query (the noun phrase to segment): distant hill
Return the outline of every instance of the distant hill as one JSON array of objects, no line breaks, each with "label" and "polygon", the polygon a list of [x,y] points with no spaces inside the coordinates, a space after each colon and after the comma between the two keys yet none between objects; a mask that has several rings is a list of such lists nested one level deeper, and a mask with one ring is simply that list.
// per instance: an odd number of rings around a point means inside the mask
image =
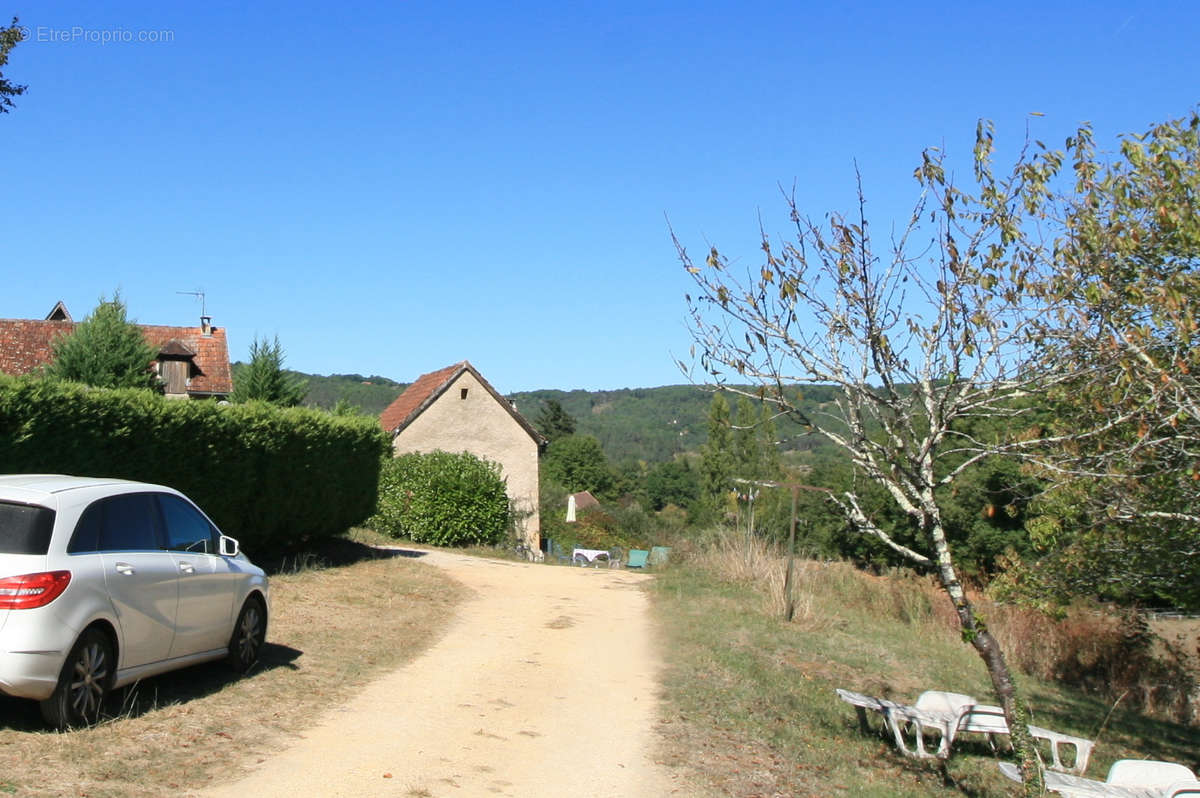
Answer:
[{"label": "distant hill", "polygon": [[360,409],[364,414],[377,416],[407,388],[408,383],[400,383],[385,377],[354,374],[331,375],[327,376],[298,374],[299,377],[308,381],[308,392],[304,405],[330,409],[341,399]]},{"label": "distant hill", "polygon": [[[512,393],[507,396],[530,422],[534,422],[548,398],[557,400],[576,421],[578,433],[597,437],[610,462],[643,461],[649,463],[668,461],[680,454],[698,452],[707,437],[707,417],[712,395],[710,391],[694,385],[673,385],[653,388],[625,389],[606,391],[567,391],[548,389]],[[330,409],[343,399],[366,414],[378,416],[408,385],[385,377],[342,374],[325,376],[290,372],[309,384],[304,405]],[[780,422],[778,428],[782,451],[802,451],[822,447],[822,442],[804,435],[796,425]],[[811,388],[806,390],[806,404],[814,405],[832,400],[832,389]],[[244,363],[234,363],[234,381]],[[736,400],[730,396],[731,407]]]},{"label": "distant hill", "polygon": [[[515,401],[519,410],[531,421],[537,417],[547,399],[556,399],[576,422],[578,434],[588,434],[597,438],[610,462],[619,463],[631,460],[642,460],[650,463],[668,461],[683,453],[698,452],[707,439],[707,419],[712,397],[710,390],[694,385],[674,385],[655,388],[603,391],[572,391],[544,390],[514,393],[509,398]],[[797,424],[782,420],[777,423],[781,451],[803,451],[822,446],[824,442],[805,436]],[[813,405],[832,400],[832,389],[817,388],[806,391],[806,404]],[[736,397],[729,395],[731,408],[736,404]]]},{"label": "distant hill", "polygon": [[676,385],[655,388],[602,391],[582,391],[542,390],[510,394],[520,412],[532,421],[539,415],[547,399],[557,400],[577,424],[576,433],[596,436],[610,462],[641,460],[649,462],[667,461],[680,453],[699,450],[707,436],[706,421],[711,395],[696,386]]},{"label": "distant hill", "polygon": [[[380,376],[365,376],[358,374],[313,375],[289,370],[287,373],[306,382],[309,389],[303,404],[307,406],[331,409],[342,399],[359,408],[364,414],[378,416],[408,385]],[[239,361],[232,364],[234,383],[247,364]]]}]

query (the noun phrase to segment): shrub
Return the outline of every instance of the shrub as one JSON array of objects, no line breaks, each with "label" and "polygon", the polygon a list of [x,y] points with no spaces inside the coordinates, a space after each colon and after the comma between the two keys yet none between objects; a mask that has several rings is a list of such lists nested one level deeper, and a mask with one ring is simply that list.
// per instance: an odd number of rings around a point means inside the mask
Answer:
[{"label": "shrub", "polygon": [[626,550],[644,545],[644,539],[632,534],[614,514],[597,507],[592,507],[580,512],[575,523],[571,525],[567,533],[575,544],[581,547],[593,549],[606,549],[621,548]]},{"label": "shrub", "polygon": [[499,465],[464,452],[458,454],[436,451],[429,453],[410,453],[385,461],[381,470],[378,507],[369,523],[377,530],[394,536],[442,546],[459,546],[498,544],[506,538],[509,515],[509,505]]}]

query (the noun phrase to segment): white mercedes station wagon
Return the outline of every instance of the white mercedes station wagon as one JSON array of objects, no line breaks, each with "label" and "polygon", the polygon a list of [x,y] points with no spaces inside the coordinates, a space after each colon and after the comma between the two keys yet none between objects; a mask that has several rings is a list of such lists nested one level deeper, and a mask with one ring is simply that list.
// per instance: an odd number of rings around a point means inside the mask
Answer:
[{"label": "white mercedes station wagon", "polygon": [[121,480],[52,475],[0,475],[0,693],[39,701],[46,722],[60,728],[96,723],[110,690],[158,673],[224,657],[237,672],[244,672],[256,663],[265,640],[269,603],[268,583],[264,572],[240,553],[238,541],[223,535],[204,513],[178,491],[162,486]]}]

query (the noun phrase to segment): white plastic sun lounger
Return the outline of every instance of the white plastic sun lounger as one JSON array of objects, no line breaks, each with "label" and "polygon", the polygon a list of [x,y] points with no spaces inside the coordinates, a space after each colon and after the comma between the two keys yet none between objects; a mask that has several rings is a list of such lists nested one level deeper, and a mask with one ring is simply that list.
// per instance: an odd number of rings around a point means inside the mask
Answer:
[{"label": "white plastic sun lounger", "polygon": [[[866,711],[871,710],[883,716],[885,726],[891,733],[898,749],[908,757],[948,759],[955,739],[962,733],[986,734],[990,742],[993,735],[1010,733],[1001,707],[978,704],[973,696],[942,691],[926,691],[919,696],[915,704],[910,706],[837,688],[836,693],[844,701],[856,707],[861,728],[867,729]],[[1032,736],[1048,743],[1051,759],[1049,767],[1054,770],[1081,774],[1086,771],[1093,745],[1092,741],[1031,725],[1029,729]],[[930,751],[925,744],[926,734],[936,734],[939,739],[936,749]],[[1072,746],[1075,755],[1068,766],[1064,760],[1064,752],[1059,746]]]},{"label": "white plastic sun lounger", "polygon": [[[1119,760],[1112,765],[1104,782],[1047,770],[1042,773],[1047,790],[1072,798],[1179,798],[1200,796],[1200,783],[1189,768],[1175,763],[1145,760]],[[1002,774],[1015,781],[1023,781],[1019,769],[1013,763],[999,763]]]}]

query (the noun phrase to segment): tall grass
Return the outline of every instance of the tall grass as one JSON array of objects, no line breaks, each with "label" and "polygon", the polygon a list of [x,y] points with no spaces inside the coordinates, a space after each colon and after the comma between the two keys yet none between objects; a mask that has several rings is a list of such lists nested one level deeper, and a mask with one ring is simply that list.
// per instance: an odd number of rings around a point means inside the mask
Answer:
[{"label": "tall grass", "polygon": [[[1110,701],[1119,700],[1145,714],[1185,724],[1200,725],[1200,680],[1182,647],[1154,634],[1144,616],[1134,611],[1116,612],[1079,604],[1057,619],[1035,609],[997,603],[976,592],[970,598],[1001,643],[1011,667],[1041,680],[1057,682]],[[844,562],[822,562],[797,557],[794,567],[794,622],[811,629],[828,627],[832,617],[823,611],[817,596],[839,595],[842,606],[897,623],[920,639],[956,639],[960,626],[952,605],[935,580],[899,568],[881,577],[861,572]],[[784,594],[786,559],[776,544],[725,530],[712,530],[690,554],[694,563],[722,579],[746,585],[763,597],[763,612],[782,617],[787,598]]]},{"label": "tall grass", "polygon": [[[835,686],[911,702],[922,689],[941,689],[971,694],[991,704],[991,681],[974,650],[963,642],[951,604],[932,579],[902,570],[880,576],[860,572],[847,563],[796,559],[793,621],[783,621],[785,557],[768,542],[714,529],[698,541],[672,541],[672,568],[661,573],[651,587],[670,653],[665,693],[669,710],[663,731],[677,757],[722,795],[820,794],[889,795],[970,794],[980,796],[1007,794],[1009,786],[999,777],[992,751],[983,745],[958,747],[943,771],[899,757],[887,740],[860,734],[853,712],[834,697]],[[1100,738],[1088,775],[1102,774],[1113,759],[1150,757],[1197,765],[1200,733],[1180,709],[1195,706],[1195,698],[1185,699],[1188,684],[1160,641],[1132,631],[1128,621],[1077,609],[1061,620],[979,599],[979,611],[1004,643],[1038,725],[1093,739]],[[1132,650],[1152,660],[1130,658]]]}]

